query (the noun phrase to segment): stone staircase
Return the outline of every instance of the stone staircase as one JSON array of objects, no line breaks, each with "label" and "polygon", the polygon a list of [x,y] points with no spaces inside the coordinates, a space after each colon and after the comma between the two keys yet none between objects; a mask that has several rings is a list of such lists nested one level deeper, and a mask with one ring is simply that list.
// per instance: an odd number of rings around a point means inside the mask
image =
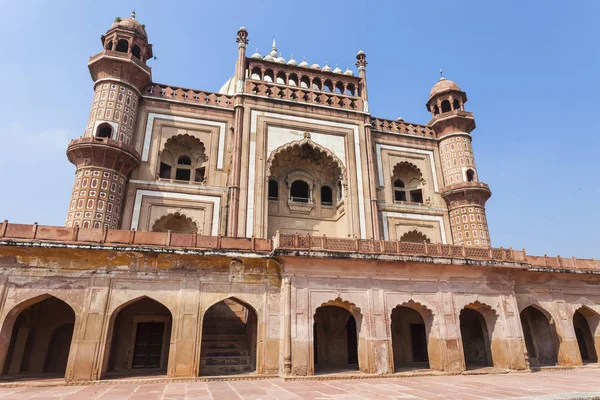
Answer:
[{"label": "stone staircase", "polygon": [[210,308],[204,317],[203,328],[200,367],[200,375],[228,375],[248,373],[254,371],[254,362],[251,358],[251,349],[249,349],[249,339],[246,326],[246,308],[232,300],[225,300]]}]

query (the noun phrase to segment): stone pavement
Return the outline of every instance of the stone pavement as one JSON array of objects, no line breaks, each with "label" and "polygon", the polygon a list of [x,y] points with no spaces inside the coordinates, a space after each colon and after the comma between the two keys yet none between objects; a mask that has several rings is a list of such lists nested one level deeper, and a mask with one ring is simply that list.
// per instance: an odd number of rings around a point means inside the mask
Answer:
[{"label": "stone pavement", "polygon": [[313,381],[291,381],[285,382],[281,379],[209,382],[152,383],[138,384],[122,383],[85,386],[29,387],[7,388],[0,388],[0,399],[73,400],[125,400],[208,399],[212,400],[245,399],[265,400],[286,399],[342,399],[346,400],[377,399],[512,399],[516,398],[537,399],[575,399],[600,398],[600,369],[583,369],[562,371],[558,370],[532,373],[517,373],[494,375],[428,376],[421,377],[335,380]]}]

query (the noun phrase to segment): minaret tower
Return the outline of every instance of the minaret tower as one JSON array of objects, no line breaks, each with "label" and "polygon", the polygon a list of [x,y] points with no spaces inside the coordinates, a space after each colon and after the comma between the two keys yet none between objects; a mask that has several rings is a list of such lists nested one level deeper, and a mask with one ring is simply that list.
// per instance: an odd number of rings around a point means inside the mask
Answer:
[{"label": "minaret tower", "polygon": [[479,181],[472,149],[470,132],[475,129],[475,121],[472,113],[464,110],[464,105],[467,100],[466,94],[453,81],[446,79],[442,76],[431,90],[429,99],[426,106],[433,116],[428,125],[434,129],[438,138],[444,183],[441,193],[448,205],[453,241],[455,245],[463,245],[469,247],[491,247],[485,211],[485,203],[491,195],[488,185]]},{"label": "minaret tower", "polygon": [[79,226],[83,228],[119,228],[123,198],[128,175],[140,162],[140,156],[133,146],[133,137],[138,107],[143,90],[152,82],[151,70],[145,62],[152,57],[152,45],[148,44],[148,39],[144,26],[136,20],[134,11],[129,18],[116,18],[109,30],[101,38],[103,50],[90,58],[88,65],[94,84],[94,98],[86,129],[83,136],[70,142],[67,151],[67,157],[76,167],[76,176],[65,226]]}]

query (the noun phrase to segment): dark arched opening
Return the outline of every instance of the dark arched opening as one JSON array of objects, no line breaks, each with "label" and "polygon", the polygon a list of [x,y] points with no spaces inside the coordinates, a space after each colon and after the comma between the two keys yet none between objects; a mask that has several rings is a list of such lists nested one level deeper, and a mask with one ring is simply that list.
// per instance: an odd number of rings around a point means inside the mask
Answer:
[{"label": "dark arched opening", "polygon": [[441,107],[442,113],[450,112],[451,110],[451,106],[449,100],[443,100],[441,104]]},{"label": "dark arched opening", "polygon": [[416,369],[429,369],[429,364],[426,329],[424,320],[420,313],[410,307],[399,306],[393,309],[391,319],[391,329],[393,356],[395,370]]},{"label": "dark arched opening", "polygon": [[279,186],[277,181],[273,179],[269,179],[268,186],[268,199],[271,200],[278,200],[279,195],[278,197]]},{"label": "dark arched opening", "polygon": [[14,323],[3,370],[3,374],[12,376],[25,375],[65,375],[72,339],[75,320],[75,314],[69,305],[54,296],[46,299],[34,304],[20,312]]},{"label": "dark arched opening", "polygon": [[321,205],[330,206],[334,205],[333,204],[333,192],[331,187],[329,186],[322,186],[321,189]]},{"label": "dark arched opening", "polygon": [[310,198],[310,191],[308,183],[302,180],[297,180],[292,183],[290,190],[290,200],[297,202],[309,203]]},{"label": "dark arched opening", "polygon": [[101,138],[112,138],[113,131],[113,127],[108,123],[103,123],[98,125],[96,132],[96,137]]},{"label": "dark arched opening", "polygon": [[549,320],[542,312],[533,306],[529,306],[523,310],[520,314],[525,340],[527,350],[529,354],[529,361],[531,366],[554,365],[557,363],[557,354],[556,350],[557,338],[554,322]]},{"label": "dark arched opening", "polygon": [[[582,311],[582,309],[576,311],[573,317],[573,323],[577,341],[581,357],[583,363],[596,363],[598,360],[595,345],[594,337],[587,318]],[[584,310],[590,313],[592,311]]]},{"label": "dark arched opening", "polygon": [[200,375],[233,375],[252,372],[256,371],[257,325],[257,316],[254,310],[238,301],[230,298],[216,303],[207,310],[203,317],[200,368]]},{"label": "dark arched opening", "polygon": [[138,45],[134,45],[132,48],[132,55],[138,59],[141,59],[141,50],[139,46]]},{"label": "dark arched opening", "polygon": [[119,52],[127,53],[128,52],[129,44],[127,40],[123,39],[122,39],[117,42],[117,44],[116,51]]},{"label": "dark arched opening", "polygon": [[335,306],[322,306],[317,309],[314,317],[313,338],[314,368],[316,372],[335,372],[347,370],[358,370],[358,334],[357,323],[353,315],[347,310],[341,307]]},{"label": "dark arched opening", "polygon": [[406,193],[405,186],[404,182],[400,179],[396,179],[393,183],[394,195],[394,200],[397,201],[406,201]]},{"label": "dark arched opening", "polygon": [[492,366],[492,362],[490,342],[485,319],[480,313],[472,309],[466,308],[460,312],[460,326],[464,355],[465,364],[467,369],[486,367]]},{"label": "dark arched opening", "polygon": [[467,181],[469,182],[473,182],[475,178],[475,174],[473,170],[472,169],[468,169],[466,172]]},{"label": "dark arched opening", "polygon": [[460,110],[460,103],[458,99],[454,99],[453,104],[453,109],[456,110]]},{"label": "dark arched opening", "polygon": [[163,374],[167,371],[172,324],[172,315],[168,308],[153,299],[144,297],[120,309],[114,319],[112,326],[112,332],[109,333],[110,341],[107,345],[110,350],[108,366],[108,372],[121,375],[138,374]]}]

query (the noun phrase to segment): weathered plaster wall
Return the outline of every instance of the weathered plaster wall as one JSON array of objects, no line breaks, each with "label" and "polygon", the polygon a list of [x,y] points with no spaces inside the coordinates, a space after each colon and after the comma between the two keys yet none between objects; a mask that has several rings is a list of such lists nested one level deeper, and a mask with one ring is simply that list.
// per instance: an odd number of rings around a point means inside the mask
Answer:
[{"label": "weathered plaster wall", "polygon": [[[166,365],[168,377],[198,376],[203,316],[211,306],[224,299],[233,298],[253,309],[257,316],[256,365],[258,374],[284,374],[301,375],[314,375],[313,324],[319,307],[342,307],[354,317],[357,327],[358,367],[363,373],[392,373],[403,357],[395,357],[392,336],[392,311],[399,305],[418,312],[425,325],[429,363],[432,370],[459,372],[466,368],[460,326],[460,311],[466,308],[478,313],[485,324],[493,367],[517,370],[527,369],[526,347],[520,313],[530,305],[536,306],[556,329],[555,345],[558,365],[572,366],[582,364],[573,323],[573,315],[578,309],[585,315],[597,352],[600,335],[600,296],[597,289],[600,277],[593,274],[531,272],[486,264],[458,265],[447,263],[366,259],[300,257],[293,255],[270,256],[263,254],[215,250],[196,255],[161,252],[163,248],[109,248],[100,250],[76,246],[72,248],[0,246],[0,365],[4,365],[14,323],[20,312],[50,296],[63,300],[75,313],[75,323],[66,376],[70,380],[101,379],[109,370],[114,327],[120,332],[117,314],[142,299],[151,299],[166,307],[172,318]],[[128,344],[118,343],[119,349]]]}]

